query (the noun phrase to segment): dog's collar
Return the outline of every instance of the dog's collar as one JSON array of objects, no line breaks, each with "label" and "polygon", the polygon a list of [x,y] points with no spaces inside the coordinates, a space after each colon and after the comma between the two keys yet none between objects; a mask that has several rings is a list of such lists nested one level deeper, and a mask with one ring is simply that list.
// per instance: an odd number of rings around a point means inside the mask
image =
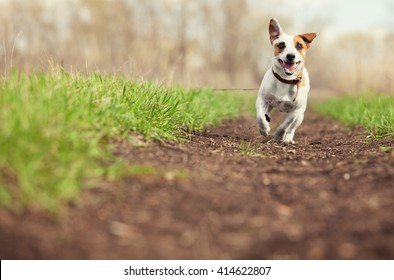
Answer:
[{"label": "dog's collar", "polygon": [[275,72],[273,68],[271,68],[272,70],[272,72],[275,77],[276,78],[280,81],[286,84],[299,85],[297,84],[301,83],[302,79],[302,75],[297,77],[296,79],[288,80],[284,79],[279,75]]},{"label": "dog's collar", "polygon": [[274,71],[273,66],[272,68],[272,72],[275,77],[280,81],[286,84],[298,85],[297,86],[297,90],[293,99],[293,101],[294,103],[297,99],[299,92],[300,87],[303,77],[303,76],[301,71],[301,75],[297,77],[298,78],[292,80],[288,80],[284,79]]}]

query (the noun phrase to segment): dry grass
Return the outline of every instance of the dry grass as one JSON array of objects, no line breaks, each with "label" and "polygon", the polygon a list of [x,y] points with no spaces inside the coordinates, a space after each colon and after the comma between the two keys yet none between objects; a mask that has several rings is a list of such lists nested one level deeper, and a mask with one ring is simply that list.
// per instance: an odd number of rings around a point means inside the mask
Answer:
[{"label": "dry grass", "polygon": [[[268,40],[267,27],[269,20],[280,6],[273,5],[269,11],[262,9],[254,9],[251,3],[237,0],[215,1],[202,0],[193,2],[180,0],[174,5],[164,1],[111,0],[56,1],[56,5],[44,6],[42,1],[11,0],[8,5],[2,4],[0,11],[0,37],[3,41],[0,56],[3,68],[1,72],[7,74],[14,67],[30,71],[34,69],[46,70],[48,58],[68,69],[83,72],[99,71],[106,73],[120,73],[129,77],[169,84],[180,84],[184,86],[204,86],[218,88],[234,87],[243,88],[258,87],[262,76],[270,64],[272,51]],[[328,42],[324,41],[324,20],[316,19],[299,32],[317,32],[318,36],[309,52],[307,65],[312,77],[312,87],[327,89],[338,92],[351,92],[369,89],[379,92],[392,92],[394,88],[393,71],[394,55],[391,50],[394,44],[394,35],[372,33],[347,35]],[[278,17],[285,31],[293,32],[291,19]]]}]

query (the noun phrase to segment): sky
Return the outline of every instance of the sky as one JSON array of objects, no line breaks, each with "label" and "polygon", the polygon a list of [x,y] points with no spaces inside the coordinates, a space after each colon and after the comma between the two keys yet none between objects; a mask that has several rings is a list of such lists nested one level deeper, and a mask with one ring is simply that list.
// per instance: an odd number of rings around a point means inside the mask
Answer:
[{"label": "sky", "polygon": [[[313,29],[315,27],[322,28],[326,36],[334,36],[337,34],[344,34],[354,32],[368,32],[378,30],[381,32],[394,32],[394,1],[390,0],[299,0],[295,1],[291,0],[282,0],[283,10],[284,14],[288,13],[296,19],[295,21],[299,26],[294,26],[294,28],[309,28],[308,24],[313,20],[322,20],[322,26],[309,26]],[[275,1],[260,1],[260,3],[264,2],[274,4]]]},{"label": "sky", "polygon": [[387,28],[393,30],[392,25],[393,27],[394,4],[392,0],[363,0],[359,1],[355,0],[349,0],[345,1],[337,1],[336,6],[340,7],[333,18],[338,19],[338,23],[334,24],[333,29],[339,31],[343,28],[348,31],[359,31],[377,28],[383,29]]}]

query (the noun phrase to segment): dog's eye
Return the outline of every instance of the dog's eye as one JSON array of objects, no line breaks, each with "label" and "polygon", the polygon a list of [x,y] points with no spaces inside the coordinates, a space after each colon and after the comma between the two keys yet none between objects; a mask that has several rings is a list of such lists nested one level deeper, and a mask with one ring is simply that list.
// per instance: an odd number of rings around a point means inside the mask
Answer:
[{"label": "dog's eye", "polygon": [[296,48],[299,50],[303,49],[303,45],[301,43],[297,43]]},{"label": "dog's eye", "polygon": [[284,48],[285,50],[286,46],[284,42],[282,42],[278,44],[278,47],[283,50]]}]

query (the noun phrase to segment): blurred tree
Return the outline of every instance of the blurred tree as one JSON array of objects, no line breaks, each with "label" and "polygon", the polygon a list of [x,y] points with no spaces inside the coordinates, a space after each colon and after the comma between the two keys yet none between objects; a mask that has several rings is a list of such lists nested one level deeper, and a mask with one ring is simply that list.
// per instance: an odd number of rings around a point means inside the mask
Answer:
[{"label": "blurred tree", "polygon": [[98,65],[111,68],[111,65],[117,65],[127,60],[127,54],[135,39],[134,26],[132,7],[128,1],[124,0],[111,1],[109,0],[83,0],[78,8],[74,10],[72,17],[71,32],[73,35],[68,43],[70,50],[70,54],[79,56],[81,50],[85,50],[84,55],[85,60],[94,62]]},{"label": "blurred tree", "polygon": [[221,42],[222,56],[222,65],[232,81],[236,81],[236,73],[237,67],[242,66],[242,62],[239,55],[239,47],[242,42],[242,33],[244,30],[244,19],[247,18],[247,1],[231,0],[222,0],[222,11],[224,18]]},{"label": "blurred tree", "polygon": [[[28,70],[46,68],[48,59],[58,63],[64,63],[64,67],[86,71],[97,70],[115,73],[121,72],[132,77],[141,77],[162,82],[201,86],[230,87],[257,87],[264,73],[271,63],[272,50],[268,38],[268,20],[274,15],[285,29],[291,32],[292,18],[282,17],[278,9],[284,5],[285,0],[276,0],[274,7],[268,1],[224,0],[201,0],[197,1],[177,0],[59,0],[55,1],[39,0],[34,1],[18,0],[0,1],[0,36],[2,43],[0,50],[0,59],[3,63],[4,70],[0,72],[7,74],[11,65]],[[394,44],[394,34],[391,28],[371,30],[362,34],[346,34],[345,36],[327,39],[322,31],[331,20],[329,13],[322,17],[312,19],[301,28],[300,32],[318,32],[318,37],[308,54],[308,69],[312,77],[312,85],[333,90],[348,91],[371,89],[391,92],[394,88],[393,71],[394,57],[391,51]],[[343,50],[339,52],[329,51],[334,47]]]},{"label": "blurred tree", "polygon": [[59,39],[60,35],[50,16],[44,8],[41,2],[37,2],[31,1],[27,2],[22,0],[14,0],[9,3],[8,9],[9,13],[3,19],[4,24],[3,27],[4,32],[3,43],[6,50],[5,57],[9,56],[9,62],[14,61],[15,65],[8,65],[13,67],[18,65],[28,70],[41,63],[42,56],[46,54],[56,54],[58,49],[56,43]]},{"label": "blurred tree", "polygon": [[202,39],[205,44],[201,44],[202,54],[204,56],[207,67],[214,69],[216,61],[216,57],[219,49],[217,34],[221,34],[218,29],[219,27],[219,19],[212,4],[212,1],[206,0],[204,1],[199,1],[199,6],[198,8],[201,12],[202,22],[201,27],[204,35]]},{"label": "blurred tree", "polygon": [[180,14],[178,28],[178,47],[179,65],[179,69],[183,76],[184,75],[186,70],[187,64],[188,51],[189,41],[187,36],[189,19],[188,6],[189,8],[189,1],[187,0],[181,0],[180,7]]}]

